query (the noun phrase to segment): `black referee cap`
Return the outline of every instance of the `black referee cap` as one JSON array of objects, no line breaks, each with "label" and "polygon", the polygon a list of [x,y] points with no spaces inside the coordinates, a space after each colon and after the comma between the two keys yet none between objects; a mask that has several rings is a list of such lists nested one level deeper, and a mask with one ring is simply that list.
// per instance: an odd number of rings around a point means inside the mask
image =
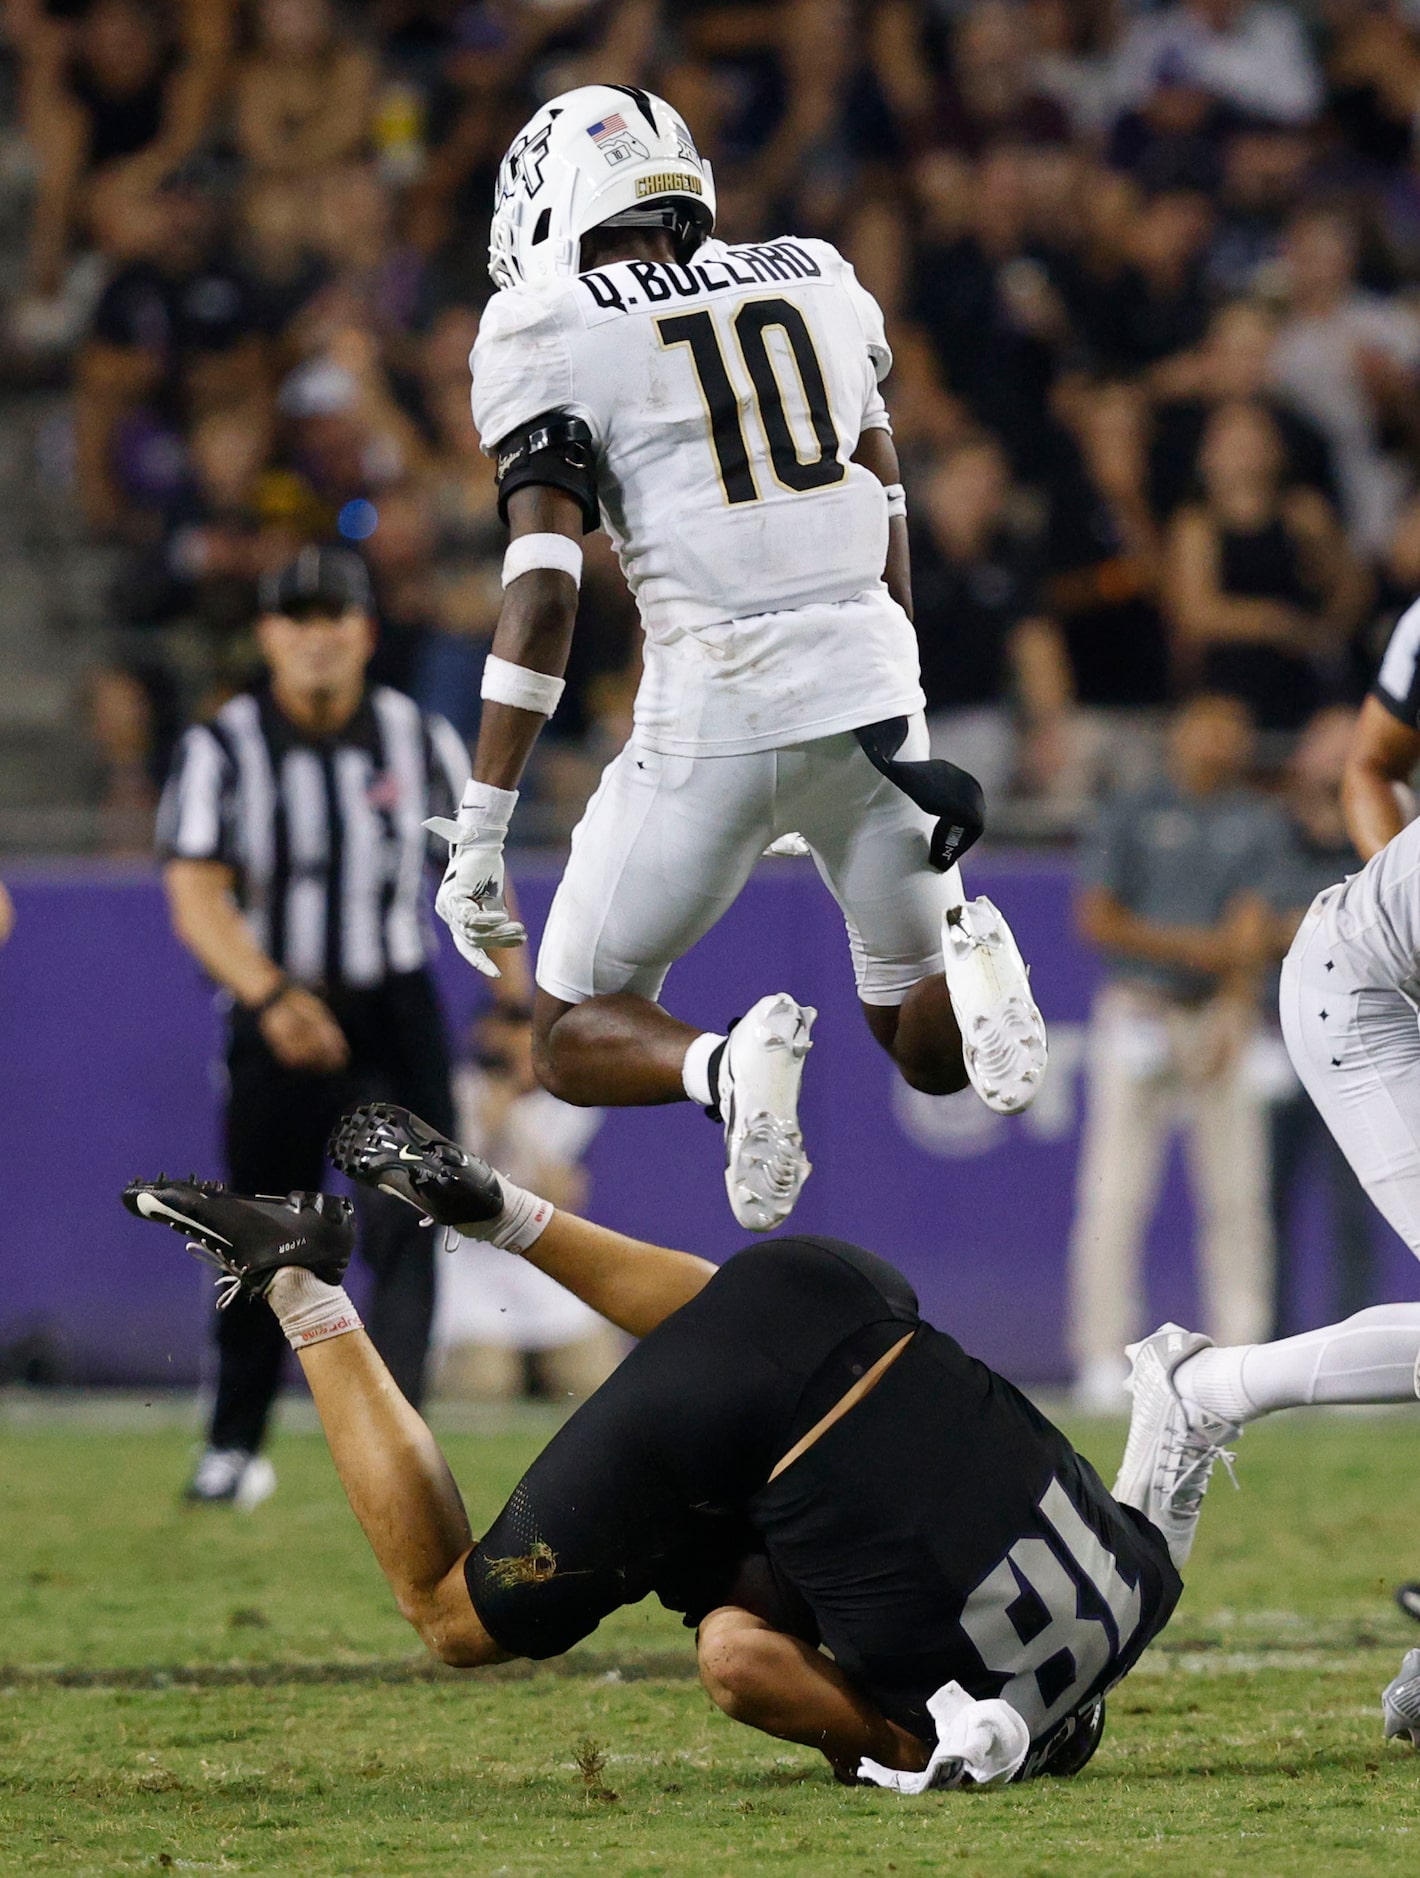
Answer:
[{"label": "black referee cap", "polygon": [[294,560],[278,570],[263,575],[259,587],[259,601],[262,612],[298,616],[316,612],[337,615],[352,607],[368,611],[372,605],[371,587],[366,567],[358,555],[344,547],[311,545],[303,549]]}]

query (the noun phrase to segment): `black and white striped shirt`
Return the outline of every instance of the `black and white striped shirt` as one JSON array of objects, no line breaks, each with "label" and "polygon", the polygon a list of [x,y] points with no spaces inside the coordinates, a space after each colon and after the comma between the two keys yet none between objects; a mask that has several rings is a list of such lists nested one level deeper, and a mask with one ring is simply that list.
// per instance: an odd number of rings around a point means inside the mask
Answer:
[{"label": "black and white striped shirt", "polygon": [[267,692],[238,695],[211,722],[188,730],[180,746],[159,808],[157,842],[160,859],[213,860],[234,868],[236,898],[257,941],[290,977],[302,983],[362,987],[422,967],[434,951],[425,905],[424,869],[435,856],[421,824],[430,815],[454,815],[470,770],[466,747],[451,725],[390,688],[374,687],[341,733],[321,742],[307,739],[279,712]]}]

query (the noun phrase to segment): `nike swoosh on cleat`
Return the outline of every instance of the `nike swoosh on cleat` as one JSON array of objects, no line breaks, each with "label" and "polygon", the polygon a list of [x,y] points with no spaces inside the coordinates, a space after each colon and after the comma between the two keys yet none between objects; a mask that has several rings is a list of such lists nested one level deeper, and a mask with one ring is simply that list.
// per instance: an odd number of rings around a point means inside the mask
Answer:
[{"label": "nike swoosh on cleat", "polygon": [[137,1209],[145,1218],[176,1223],[230,1246],[233,1242],[211,1228],[171,1208],[150,1193],[144,1192],[136,1196]]},{"label": "nike swoosh on cleat", "polygon": [[423,1154],[421,1150],[412,1150],[406,1145],[401,1145],[398,1154],[399,1161],[410,1163],[417,1163],[422,1162]]},{"label": "nike swoosh on cleat", "polygon": [[389,1181],[382,1180],[376,1183],[376,1190],[395,1198],[421,1212],[425,1209],[423,1199],[416,1198],[405,1192]]}]

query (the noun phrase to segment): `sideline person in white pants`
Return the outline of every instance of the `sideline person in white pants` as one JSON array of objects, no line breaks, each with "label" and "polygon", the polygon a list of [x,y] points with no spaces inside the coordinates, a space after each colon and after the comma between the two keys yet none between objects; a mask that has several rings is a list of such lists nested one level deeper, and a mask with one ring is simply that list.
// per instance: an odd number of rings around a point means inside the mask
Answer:
[{"label": "sideline person in white pants", "polygon": [[1260,967],[1270,942],[1271,917],[1261,890],[1287,832],[1278,812],[1244,786],[1251,752],[1251,725],[1244,708],[1229,698],[1200,697],[1181,710],[1171,730],[1168,773],[1147,789],[1108,802],[1082,862],[1077,914],[1081,932],[1105,954],[1110,978],[1097,999],[1090,1028],[1086,1122],[1070,1251],[1071,1321],[1077,1404],[1086,1411],[1112,1412],[1123,1406],[1123,1344],[1144,1329],[1143,1253],[1171,1136],[1183,1128],[1200,1218],[1200,1259],[1206,1321],[1211,1334],[1232,1343],[1264,1336],[1270,1320],[1272,1260],[1264,1096],[1249,1074],[1248,1047],[1256,1027]]},{"label": "sideline person in white pants", "polygon": [[1268,1209],[1266,1108],[1248,1075],[1247,1050],[1256,1027],[1256,1010],[1245,1000],[1216,995],[1190,1007],[1124,983],[1112,983],[1099,994],[1092,1016],[1088,1056],[1089,1102],[1072,1247],[1073,1334],[1083,1407],[1116,1407],[1122,1375],[1117,1352],[1146,1324],[1142,1266],[1148,1224],[1156,1206],[1171,1138],[1182,1131],[1197,1216],[1197,1253],[1205,1319],[1220,1341],[1248,1341],[1263,1334],[1269,1321],[1272,1256]]}]

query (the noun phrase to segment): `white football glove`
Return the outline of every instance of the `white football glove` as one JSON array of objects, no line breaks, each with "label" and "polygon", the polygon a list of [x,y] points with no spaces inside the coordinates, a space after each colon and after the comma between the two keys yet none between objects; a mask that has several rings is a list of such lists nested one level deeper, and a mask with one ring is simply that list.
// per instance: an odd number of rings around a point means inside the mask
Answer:
[{"label": "white football glove", "polygon": [[526,928],[509,914],[504,899],[505,877],[503,845],[518,793],[473,781],[466,784],[457,820],[437,817],[424,821],[424,828],[450,842],[450,858],[435,901],[435,910],[450,928],[457,950],[478,972],[495,978],[502,975],[489,953],[526,943]]},{"label": "white football glove", "polygon": [[796,832],[789,832],[778,837],[767,846],[763,853],[766,858],[802,858],[811,857],[813,851],[804,837]]}]

